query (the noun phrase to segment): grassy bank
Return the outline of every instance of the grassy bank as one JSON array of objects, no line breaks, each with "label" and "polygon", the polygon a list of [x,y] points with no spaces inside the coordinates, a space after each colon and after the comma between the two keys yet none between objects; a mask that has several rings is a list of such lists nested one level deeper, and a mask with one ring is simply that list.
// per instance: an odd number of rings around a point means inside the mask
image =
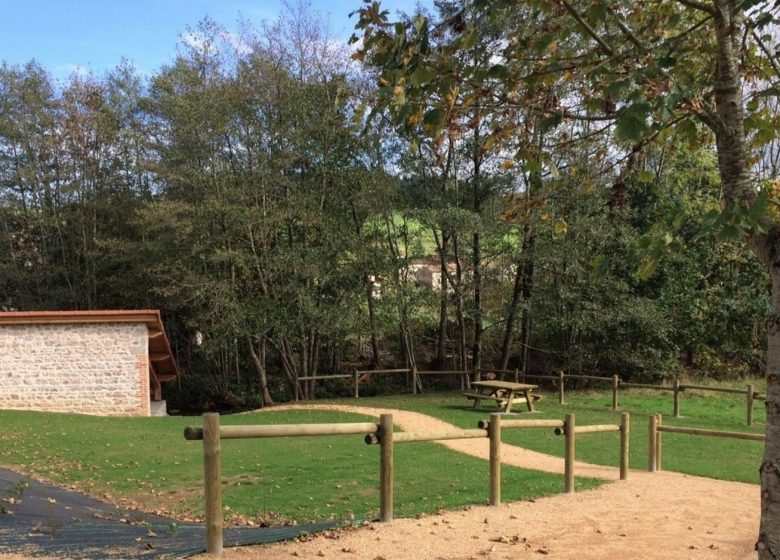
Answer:
[{"label": "grassy bank", "polygon": [[[186,425],[199,425],[199,417],[137,418],[102,418],[64,414],[0,411],[0,463],[20,472],[78,488],[108,500],[130,502],[148,510],[163,509],[187,517],[198,517],[202,511],[202,450],[200,442],[186,442],[181,434]],[[328,518],[371,517],[378,513],[379,449],[364,444],[360,435],[256,440],[231,440],[223,442],[223,492],[227,515],[235,520],[251,519],[257,522],[306,521]],[[418,443],[401,446],[395,453],[395,513],[403,517],[486,502],[488,491],[488,462],[457,453],[431,443]],[[506,500],[530,499],[562,491],[562,476],[504,467],[503,495]],[[222,417],[222,424],[346,422],[367,420],[365,416],[325,411],[276,411]],[[598,482],[579,479],[580,488],[593,488]]]},{"label": "grassy bank", "polygon": [[[745,425],[745,397],[707,393],[686,392],[681,397],[681,418],[673,419],[671,394],[652,391],[633,390],[620,392],[620,409],[631,413],[631,467],[641,469],[647,467],[647,417],[653,413],[662,413],[664,424],[756,433],[764,432],[765,412],[761,402],[755,404],[755,424],[749,428]],[[664,469],[719,479],[759,483],[758,468],[764,443],[736,440],[664,433]],[[385,397],[340,400],[336,402],[411,410],[434,416],[463,428],[474,428],[478,420],[488,418],[491,407],[473,410],[459,392]],[[620,412],[611,411],[611,392],[567,392],[565,405],[557,404],[557,395],[547,394],[537,407],[539,411],[531,415],[521,413],[512,417],[522,417],[563,419],[567,413],[575,413],[577,425],[619,423]],[[617,466],[619,438],[617,433],[583,435],[578,438],[577,459],[599,464]],[[515,430],[508,429],[503,431],[503,440],[508,443],[563,457],[564,449],[563,437],[553,436],[551,429]]]}]

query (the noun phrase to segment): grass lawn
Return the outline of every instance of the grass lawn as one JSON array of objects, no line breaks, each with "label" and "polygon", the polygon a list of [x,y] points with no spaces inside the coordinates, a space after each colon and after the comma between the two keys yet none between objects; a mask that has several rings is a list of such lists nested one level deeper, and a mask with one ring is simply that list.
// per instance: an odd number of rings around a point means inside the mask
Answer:
[{"label": "grass lawn", "polygon": [[[107,418],[51,413],[0,411],[0,463],[18,471],[65,485],[70,485],[116,502],[124,499],[151,511],[161,509],[189,517],[202,515],[202,443],[185,441],[182,432],[186,425],[200,425],[200,417],[134,418]],[[227,440],[222,443],[223,501],[233,519],[278,522],[291,519],[303,521],[350,517],[365,518],[378,514],[379,447],[364,445],[361,436],[337,436],[329,437],[281,438],[258,440]],[[488,494],[488,463],[428,442],[399,445],[395,452],[395,515],[406,516],[486,502]],[[502,494],[505,500],[530,499],[562,491],[562,476],[504,466]],[[221,417],[223,424],[365,422],[366,416],[325,411],[278,411]],[[595,480],[579,479],[578,487],[584,489],[600,484]]]},{"label": "grass lawn", "polygon": [[[620,409],[631,414],[630,462],[632,468],[647,469],[648,414],[661,412],[664,424],[746,432],[764,433],[765,411],[762,402],[755,402],[753,428],[745,425],[746,407],[743,396],[687,391],[681,395],[681,418],[672,417],[672,394],[653,391],[620,391]],[[738,440],[676,434],[663,434],[663,469],[727,480],[759,483],[758,469],[763,451],[763,443]],[[463,428],[475,428],[479,419],[487,419],[492,410],[489,406],[475,411],[459,392],[416,395],[409,395],[338,400],[334,402],[411,410],[437,417]],[[567,405],[558,405],[556,394],[549,394],[537,405],[538,413],[510,415],[515,418],[562,419],[568,413],[575,414],[577,425],[619,423],[620,413],[611,410],[611,392],[567,392]],[[577,438],[577,459],[599,464],[618,466],[619,434],[615,433],[583,434]],[[564,438],[553,434],[551,429],[538,428],[534,429],[507,429],[503,431],[503,441],[538,451],[560,456],[564,454]]]}]

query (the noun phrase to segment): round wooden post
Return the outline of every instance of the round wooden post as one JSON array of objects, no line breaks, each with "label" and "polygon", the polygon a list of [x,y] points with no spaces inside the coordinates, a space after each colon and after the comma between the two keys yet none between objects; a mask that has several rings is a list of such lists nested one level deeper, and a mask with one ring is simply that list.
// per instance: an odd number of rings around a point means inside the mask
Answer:
[{"label": "round wooden post", "polygon": [[649,416],[648,431],[648,472],[656,472],[656,454],[657,448],[656,444],[657,432],[657,419],[656,415],[652,414]]},{"label": "round wooden post", "polygon": [[518,368],[515,368],[514,371],[514,381],[515,383],[519,383],[519,372]]},{"label": "round wooden post", "polygon": [[619,377],[616,375],[612,375],[612,409],[617,411],[618,407],[618,399]]},{"label": "round wooden post", "polygon": [[384,522],[388,522],[393,520],[393,418],[392,414],[382,414],[380,417],[379,429],[380,447],[380,520]]},{"label": "round wooden post", "polygon": [[574,484],[574,471],[575,449],[575,414],[566,414],[565,419],[565,493],[572,493],[575,491]]},{"label": "round wooden post", "polygon": [[753,421],[753,405],[754,387],[752,383],[747,386],[747,425],[752,427]]},{"label": "round wooden post", "polygon": [[354,398],[359,398],[359,378],[358,371],[356,368],[354,371],[354,379],[353,377],[354,385]]},{"label": "round wooden post", "polygon": [[629,446],[630,424],[629,413],[624,412],[621,414],[620,447],[620,479],[625,481],[628,477],[629,463]]},{"label": "round wooden post", "polygon": [[207,413],[202,415],[203,429],[204,473],[205,503],[206,537],[206,553],[220,555],[223,550],[223,519],[221,493],[221,456],[220,433],[220,418],[218,413]]},{"label": "round wooden post", "polygon": [[488,427],[489,443],[490,475],[490,505],[495,506],[499,506],[501,502],[501,416],[497,412],[490,415],[490,422]]},{"label": "round wooden post", "polygon": [[564,389],[564,373],[561,369],[561,371],[559,371],[559,404],[565,404],[564,402],[565,398]]},{"label": "round wooden post", "polygon": [[680,394],[680,384],[679,379],[675,379],[674,384],[674,417],[679,417],[680,413],[680,400],[679,402]]},{"label": "round wooden post", "polygon": [[657,414],[657,423],[656,446],[656,471],[662,471],[662,433],[660,429],[662,426],[662,414]]}]

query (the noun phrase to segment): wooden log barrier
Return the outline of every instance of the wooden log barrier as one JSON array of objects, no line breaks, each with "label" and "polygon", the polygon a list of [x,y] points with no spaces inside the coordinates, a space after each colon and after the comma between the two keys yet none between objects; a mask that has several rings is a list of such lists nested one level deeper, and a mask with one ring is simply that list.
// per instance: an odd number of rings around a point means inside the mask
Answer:
[{"label": "wooden log barrier", "polygon": [[[502,419],[502,428],[526,428],[547,427],[558,428],[564,426],[564,421],[551,419],[546,420],[542,419],[535,420],[533,419]],[[487,429],[490,423],[484,420],[480,420],[478,423],[478,428]]]},{"label": "wooden log barrier", "polygon": [[620,433],[620,480],[627,480],[629,468],[629,450],[630,422],[629,413],[623,412],[621,415]]},{"label": "wooden log barrier", "polygon": [[688,389],[697,390],[708,391],[725,393],[736,394],[745,394],[746,390],[742,389],[728,388],[707,386],[705,385],[681,384],[679,389],[684,390]]},{"label": "wooden log barrier", "polygon": [[657,423],[657,419],[656,415],[650,415],[648,421],[648,472],[656,472],[656,453]]},{"label": "wooden log barrier", "polygon": [[202,416],[202,427],[185,427],[184,436],[186,440],[203,440],[206,549],[207,554],[221,555],[223,548],[223,521],[221,487],[221,439],[255,438],[352,434],[385,434],[380,463],[380,513],[383,520],[392,520],[392,415],[383,415],[379,424],[373,423],[317,424],[220,426],[220,414],[207,413]]},{"label": "wooden log barrier", "polygon": [[565,392],[564,383],[564,372],[559,370],[558,382],[559,404],[565,404],[565,397],[564,390]]},{"label": "wooden log barrier", "polygon": [[694,428],[681,427],[663,426],[659,423],[657,430],[660,433],[664,432],[669,433],[674,433],[694,435],[698,435],[736,439],[754,441],[765,441],[766,437],[765,434],[737,432]]},{"label": "wooden log barrier", "polygon": [[220,431],[220,418],[218,413],[207,413],[202,416],[203,426],[202,430],[203,438],[205,510],[206,540],[206,553],[218,555],[223,552],[223,521],[221,491],[221,454]]},{"label": "wooden log barrier", "polygon": [[612,409],[617,411],[618,407],[618,393],[620,381],[618,375],[612,375]]},{"label": "wooden log barrier", "polygon": [[[448,440],[463,439],[484,438],[488,436],[488,432],[484,429],[460,430],[453,430],[437,432],[424,432],[420,433],[414,432],[395,432],[393,438],[394,444],[412,442],[418,442]],[[380,444],[380,437],[376,434],[367,434],[364,438],[365,443],[371,445]]]},{"label": "wooden log barrier", "polygon": [[656,418],[656,422],[657,432],[655,440],[656,449],[655,454],[656,467],[656,471],[662,471],[662,437],[661,433],[662,425],[662,415],[657,413]]},{"label": "wooden log barrier", "polygon": [[680,417],[680,383],[678,379],[675,379],[674,383],[673,406],[673,414],[675,418]]},{"label": "wooden log barrier", "polygon": [[565,418],[565,481],[564,488],[566,493],[574,493],[575,489],[574,480],[575,437],[576,431],[575,414],[567,414]]},{"label": "wooden log barrier", "polygon": [[380,417],[379,429],[378,433],[380,440],[380,520],[383,522],[389,522],[393,520],[393,444],[394,440],[393,427],[393,418],[392,414],[382,414]]},{"label": "wooden log barrier", "polygon": [[[262,438],[342,435],[376,433],[379,426],[375,423],[336,423],[334,424],[289,424],[267,425],[243,425],[223,426],[219,428],[221,439]],[[187,427],[184,431],[184,438],[190,440],[196,440],[203,439],[203,427]]]},{"label": "wooden log barrier", "polygon": [[620,386],[624,388],[628,388],[645,389],[667,391],[674,391],[674,387],[672,386],[657,385],[636,383],[627,383],[621,381]]},{"label": "wooden log barrier", "polygon": [[662,468],[662,435],[664,432],[669,433],[673,433],[727,438],[754,441],[766,441],[765,434],[750,433],[696,428],[667,426],[663,425],[662,418],[660,414],[649,416],[649,426],[648,455],[649,459],[648,468],[650,472],[660,471]]},{"label": "wooden log barrier", "polygon": [[501,415],[497,413],[491,414],[488,431],[489,435],[489,468],[490,494],[489,492],[490,505],[495,506],[499,506],[501,502]]}]

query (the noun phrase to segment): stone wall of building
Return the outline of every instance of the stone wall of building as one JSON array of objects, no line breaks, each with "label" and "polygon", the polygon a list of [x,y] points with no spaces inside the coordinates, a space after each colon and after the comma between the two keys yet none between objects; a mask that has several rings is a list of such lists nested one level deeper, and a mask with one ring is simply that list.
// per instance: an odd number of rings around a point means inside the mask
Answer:
[{"label": "stone wall of building", "polygon": [[146,416],[150,414],[148,336],[147,327],[142,324],[41,324],[0,326],[0,409],[35,410],[79,413],[101,415],[127,415]]}]

